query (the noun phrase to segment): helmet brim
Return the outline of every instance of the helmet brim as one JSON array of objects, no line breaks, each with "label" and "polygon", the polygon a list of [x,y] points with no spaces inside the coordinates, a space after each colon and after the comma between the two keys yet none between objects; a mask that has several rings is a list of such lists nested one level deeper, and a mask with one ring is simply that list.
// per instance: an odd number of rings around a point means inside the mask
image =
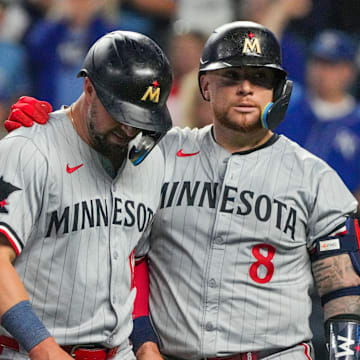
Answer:
[{"label": "helmet brim", "polygon": [[109,98],[104,95],[97,92],[97,95],[105,108],[114,120],[132,127],[145,130],[163,133],[168,131],[172,126],[172,120],[167,106],[163,106],[161,109],[157,108],[152,109],[139,106],[139,105],[124,101],[112,99],[111,104],[108,102]]},{"label": "helmet brim", "polygon": [[199,71],[201,72],[212,71],[233,67],[264,67],[276,70],[280,72],[285,76],[287,76],[287,71],[285,70],[280,66],[276,64],[268,63],[259,63],[237,60],[237,61],[233,59],[232,60],[226,61],[220,61],[209,63],[207,66],[206,64],[201,66]]}]

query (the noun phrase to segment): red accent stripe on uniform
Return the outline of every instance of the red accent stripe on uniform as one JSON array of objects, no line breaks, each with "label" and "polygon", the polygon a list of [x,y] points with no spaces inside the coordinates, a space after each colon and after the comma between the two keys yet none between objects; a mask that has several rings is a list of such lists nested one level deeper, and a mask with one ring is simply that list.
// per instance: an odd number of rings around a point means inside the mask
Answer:
[{"label": "red accent stripe on uniform", "polygon": [[146,260],[146,256],[141,256],[143,257],[137,258],[135,260],[135,265],[137,265]]},{"label": "red accent stripe on uniform", "polygon": [[356,236],[358,244],[359,250],[360,248],[360,229],[358,219],[355,219],[354,222],[354,226],[356,234]]},{"label": "red accent stripe on uniform", "polygon": [[345,230],[344,231],[334,234],[334,236],[339,236],[347,234],[347,232],[349,231]]},{"label": "red accent stripe on uniform", "polygon": [[308,360],[312,360],[311,356],[310,355],[310,347],[309,345],[305,343],[301,343],[300,345],[304,346],[304,353],[306,357]]},{"label": "red accent stripe on uniform", "polygon": [[132,290],[135,286],[135,277],[134,273],[135,255],[135,248],[131,253],[129,257],[129,262],[131,275],[131,279],[130,290]]},{"label": "red accent stripe on uniform", "polygon": [[20,253],[20,251],[16,245],[16,244],[8,233],[1,229],[0,228],[0,233],[1,233],[6,236],[6,237],[14,249],[16,253],[17,257]]},{"label": "red accent stripe on uniform", "polygon": [[144,316],[149,316],[149,276],[147,264],[147,261],[143,261],[135,266],[134,273],[134,278],[135,284],[137,291],[132,315],[133,319],[135,319]]}]

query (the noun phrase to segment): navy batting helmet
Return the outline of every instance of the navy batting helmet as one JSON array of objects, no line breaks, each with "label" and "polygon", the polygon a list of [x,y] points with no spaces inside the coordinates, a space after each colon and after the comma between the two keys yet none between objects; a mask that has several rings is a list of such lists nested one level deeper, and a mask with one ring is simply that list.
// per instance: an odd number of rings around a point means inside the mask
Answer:
[{"label": "navy batting helmet", "polygon": [[[282,66],[281,50],[280,45],[274,34],[269,30],[263,26],[254,22],[246,21],[238,21],[223,25],[214,30],[205,44],[200,62],[199,79],[204,72],[233,67],[264,67],[272,69],[275,72],[277,81],[274,91],[274,103],[270,103],[263,111],[261,118],[262,123],[265,128],[274,129],[282,120],[285,115],[290,98],[292,87],[292,82],[287,79],[287,73]],[[200,90],[202,94],[201,85]]]},{"label": "navy batting helmet", "polygon": [[168,59],[162,50],[153,40],[142,34],[126,31],[114,31],[102,37],[91,47],[86,56],[78,77],[89,77],[96,91],[98,97],[105,108],[115,120],[130,126],[143,130],[135,142],[136,144],[130,152],[130,160],[137,166],[148,154],[160,139],[172,126],[171,118],[166,104],[172,85],[172,71]]}]

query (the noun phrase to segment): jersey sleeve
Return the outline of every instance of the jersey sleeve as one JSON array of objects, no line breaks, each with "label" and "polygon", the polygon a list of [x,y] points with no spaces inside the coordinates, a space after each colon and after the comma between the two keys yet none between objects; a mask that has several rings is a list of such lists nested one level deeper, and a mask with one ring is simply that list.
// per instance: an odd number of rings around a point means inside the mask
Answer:
[{"label": "jersey sleeve", "polygon": [[357,206],[357,201],[344,184],[340,177],[334,170],[327,166],[319,171],[314,168],[313,174],[311,175],[314,180],[311,188],[313,201],[311,208],[308,231],[310,243],[312,243],[318,238],[332,233],[344,224],[347,216],[356,212]]},{"label": "jersey sleeve", "polygon": [[33,141],[25,137],[19,136],[11,136],[3,139],[0,144],[0,231],[9,241],[13,247],[17,255],[20,254],[30,236],[42,207],[44,188],[48,173],[48,164],[45,158]]}]

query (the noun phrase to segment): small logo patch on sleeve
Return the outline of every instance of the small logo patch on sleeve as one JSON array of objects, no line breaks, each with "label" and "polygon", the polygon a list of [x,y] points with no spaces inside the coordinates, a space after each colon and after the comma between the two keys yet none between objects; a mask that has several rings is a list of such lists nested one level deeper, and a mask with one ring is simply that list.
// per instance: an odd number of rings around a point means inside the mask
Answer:
[{"label": "small logo patch on sleeve", "polygon": [[319,244],[320,252],[334,250],[340,249],[340,242],[338,238],[336,238],[334,239],[324,240],[319,242]]}]

